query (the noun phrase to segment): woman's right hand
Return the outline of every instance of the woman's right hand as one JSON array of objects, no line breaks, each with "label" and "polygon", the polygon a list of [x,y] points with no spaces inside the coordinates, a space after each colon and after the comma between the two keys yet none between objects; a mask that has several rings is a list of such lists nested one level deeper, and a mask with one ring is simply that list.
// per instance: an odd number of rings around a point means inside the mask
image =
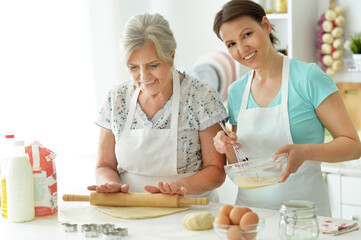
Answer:
[{"label": "woman's right hand", "polygon": [[129,191],[129,185],[127,184],[123,184],[112,182],[107,183],[99,185],[92,185],[87,187],[88,190],[103,193],[123,192],[126,193]]},{"label": "woman's right hand", "polygon": [[215,137],[213,138],[215,148],[219,153],[228,155],[229,154],[234,152],[233,145],[236,144],[240,147],[242,147],[243,146],[239,143],[237,143],[237,137],[236,133],[232,132],[230,132],[230,137],[228,137],[224,131],[219,131]]}]

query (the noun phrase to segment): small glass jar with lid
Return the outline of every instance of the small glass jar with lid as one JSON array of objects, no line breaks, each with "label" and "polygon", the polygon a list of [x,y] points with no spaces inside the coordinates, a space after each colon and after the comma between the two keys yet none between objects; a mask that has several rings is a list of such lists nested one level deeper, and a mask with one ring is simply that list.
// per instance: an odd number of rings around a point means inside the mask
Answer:
[{"label": "small glass jar with lid", "polygon": [[319,231],[318,223],[316,217],[316,211],[314,203],[309,201],[299,200],[290,200],[285,202],[281,204],[280,210],[279,235],[282,240],[295,240],[301,239],[314,240],[318,239]]}]

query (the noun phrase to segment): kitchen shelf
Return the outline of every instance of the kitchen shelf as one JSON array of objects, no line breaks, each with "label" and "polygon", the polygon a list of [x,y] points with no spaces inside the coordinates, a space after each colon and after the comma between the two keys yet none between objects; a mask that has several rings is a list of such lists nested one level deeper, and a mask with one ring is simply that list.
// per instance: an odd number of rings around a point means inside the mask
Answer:
[{"label": "kitchen shelf", "polygon": [[276,36],[280,41],[278,48],[287,49],[289,58],[295,58],[301,61],[310,62],[315,62],[316,42],[316,34],[315,34],[317,26],[317,1],[311,0],[305,0],[301,1],[297,0],[288,0],[287,9],[287,13],[272,13],[267,15],[268,18],[274,26],[276,30]]},{"label": "kitchen shelf", "polygon": [[288,13],[271,13],[266,15],[269,20],[285,19],[289,18],[288,17]]},{"label": "kitchen shelf", "polygon": [[[275,29],[275,36],[280,40],[276,47],[278,49],[287,49],[288,56],[304,62],[316,62],[316,35],[318,12],[317,13],[318,5],[318,1],[312,0],[288,0],[287,9],[287,13],[270,13],[266,15],[269,20]],[[237,76],[242,76],[249,71],[249,69],[237,63]]]}]

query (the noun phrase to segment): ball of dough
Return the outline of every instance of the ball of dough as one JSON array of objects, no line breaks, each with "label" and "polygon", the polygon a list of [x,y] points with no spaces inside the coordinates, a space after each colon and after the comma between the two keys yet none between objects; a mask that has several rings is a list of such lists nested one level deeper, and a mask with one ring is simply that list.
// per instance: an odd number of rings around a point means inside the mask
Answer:
[{"label": "ball of dough", "polygon": [[331,44],[325,43],[323,43],[321,47],[321,52],[324,54],[330,54],[332,50],[332,48]]},{"label": "ball of dough", "polygon": [[333,25],[331,21],[326,20],[326,22],[325,20],[322,24],[322,27],[323,31],[327,32],[331,32],[333,28]]},{"label": "ball of dough", "polygon": [[333,44],[334,38],[330,33],[325,33],[324,35],[323,33],[322,40],[323,42],[331,44],[332,42]]},{"label": "ball of dough", "polygon": [[344,41],[340,38],[338,38],[334,40],[332,46],[336,49],[342,48],[342,47],[344,43]]},{"label": "ball of dough", "polygon": [[341,6],[336,6],[334,9],[335,12],[339,15],[343,15],[344,13],[344,8]]},{"label": "ball of dough", "polygon": [[332,57],[335,59],[341,59],[343,56],[343,51],[341,50],[337,50],[332,53]]},{"label": "ball of dough", "polygon": [[334,60],[330,55],[325,55],[323,58],[323,62],[325,65],[329,67],[333,64]]},{"label": "ball of dough", "polygon": [[333,29],[331,33],[334,38],[338,38],[342,36],[343,32],[343,29],[341,27],[337,27]]},{"label": "ball of dough", "polygon": [[333,10],[328,10],[327,12],[326,10],[325,17],[326,19],[330,21],[332,21],[337,17],[337,13]]},{"label": "ball of dough", "polygon": [[334,76],[336,72],[332,67],[330,67],[326,69],[326,74],[330,76]]},{"label": "ball of dough", "polygon": [[339,71],[343,66],[343,64],[341,60],[335,60],[333,64],[332,63],[332,68],[337,71]]},{"label": "ball of dough", "polygon": [[345,18],[343,16],[339,16],[333,21],[339,26],[343,26],[345,23]]},{"label": "ball of dough", "polygon": [[183,225],[186,229],[195,231],[202,230],[207,230],[212,228],[213,226],[213,222],[215,218],[210,212],[198,212],[194,213],[191,213],[186,215],[183,220]]}]

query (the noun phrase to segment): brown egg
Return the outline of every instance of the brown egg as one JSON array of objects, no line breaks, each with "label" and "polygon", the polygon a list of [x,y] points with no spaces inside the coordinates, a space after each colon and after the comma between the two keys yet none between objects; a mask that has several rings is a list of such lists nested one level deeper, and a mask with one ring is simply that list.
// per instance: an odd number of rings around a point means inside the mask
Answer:
[{"label": "brown egg", "polygon": [[215,221],[215,223],[223,225],[231,225],[231,221],[230,221],[229,217],[221,214],[222,215],[218,215],[220,216],[216,217],[214,221]]},{"label": "brown egg", "polygon": [[228,239],[229,240],[242,240],[242,234],[240,230],[239,226],[233,226],[229,228],[226,235]]},{"label": "brown egg", "polygon": [[[253,212],[246,212],[242,217],[240,221],[240,227],[242,231],[251,231],[256,229],[258,227],[256,226],[249,226],[247,225],[258,224],[259,220],[259,218],[257,214]],[[258,232],[254,232],[250,233],[243,233],[243,237],[247,240],[253,239],[256,237],[257,233]]]},{"label": "brown egg", "polygon": [[226,216],[229,216],[230,212],[233,208],[233,206],[229,205],[224,205],[220,208],[220,212],[219,213]]},{"label": "brown egg", "polygon": [[247,207],[242,207],[247,210],[245,211],[247,212],[253,212],[251,209]]},{"label": "brown egg", "polygon": [[229,217],[233,225],[239,225],[240,223],[240,221],[242,217],[247,211],[245,208],[239,207],[234,207],[230,212]]}]

